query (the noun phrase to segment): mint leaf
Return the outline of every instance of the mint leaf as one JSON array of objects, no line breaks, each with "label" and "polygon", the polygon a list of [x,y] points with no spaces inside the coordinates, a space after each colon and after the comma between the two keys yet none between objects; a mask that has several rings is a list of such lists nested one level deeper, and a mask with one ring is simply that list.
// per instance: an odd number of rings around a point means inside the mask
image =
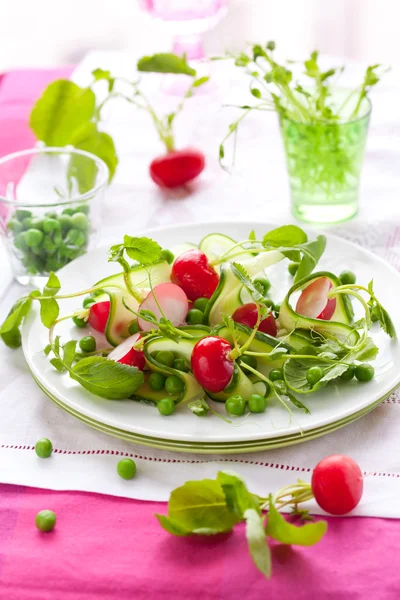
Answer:
[{"label": "mint leaf", "polygon": [[289,523],[276,509],[270,496],[268,517],[266,529],[267,535],[279,542],[284,544],[304,546],[311,546],[319,542],[325,534],[327,530],[327,521],[320,521],[316,523],[310,523],[299,527]]},{"label": "mint leaf", "polygon": [[57,302],[54,298],[50,297],[47,299],[40,299],[40,315],[42,323],[45,327],[50,328],[59,315],[59,307]]},{"label": "mint leaf", "polygon": [[229,510],[236,515],[238,519],[242,520],[247,509],[252,509],[260,514],[259,504],[255,497],[248,491],[244,482],[240,477],[233,473],[220,471],[217,475],[217,481],[220,484],[225,496],[226,504]]},{"label": "mint leaf", "polygon": [[[118,163],[118,158],[113,140],[107,133],[99,131],[95,123],[88,122],[82,127],[74,132],[70,139],[70,143],[77,148],[93,154],[105,162],[109,170],[109,182],[113,179]],[[84,156],[75,155],[73,158],[73,164],[78,173],[77,181],[80,182],[84,181],[84,187],[87,189],[80,189],[81,194],[88,191],[93,187],[97,173],[97,167]]]},{"label": "mint leaf", "polygon": [[64,146],[71,143],[71,134],[93,118],[95,110],[95,96],[92,90],[88,88],[82,88],[68,80],[57,80],[48,86],[41,97],[36,103],[30,115],[30,126],[38,140],[42,141],[49,146]]},{"label": "mint leaf", "polygon": [[212,534],[230,531],[240,520],[235,514],[229,511],[223,490],[217,481],[208,479],[198,481],[189,481],[172,492],[168,504],[168,517],[156,515],[161,525],[171,533],[175,535],[206,534]]},{"label": "mint leaf", "polygon": [[70,376],[87,390],[100,397],[112,400],[125,399],[131,397],[143,383],[144,379],[143,373],[136,368],[116,362],[103,357],[88,357],[78,362],[70,371]]},{"label": "mint leaf", "polygon": [[77,341],[75,340],[69,340],[63,347],[63,362],[68,370],[69,369],[70,369],[74,360],[76,351]]},{"label": "mint leaf", "polygon": [[14,349],[21,346],[21,339],[20,326],[24,318],[28,313],[30,309],[32,301],[32,298],[28,296],[24,296],[14,303],[0,329],[0,335],[4,343],[9,347]]},{"label": "mint leaf", "polygon": [[265,575],[268,580],[271,575],[271,553],[268,544],[267,538],[264,529],[263,520],[260,514],[254,509],[247,509],[244,515],[246,522],[246,536],[250,553],[253,561],[258,570]]},{"label": "mint leaf", "polygon": [[361,362],[373,360],[375,359],[379,352],[378,348],[370,337],[368,337],[362,347],[362,348],[357,351],[351,353],[351,356],[355,359]]},{"label": "mint leaf", "polygon": [[263,239],[263,247],[290,247],[302,244],[308,241],[307,234],[300,228],[294,225],[285,225],[268,232]]},{"label": "mint leaf", "polygon": [[137,261],[143,265],[150,265],[155,263],[160,260],[160,257],[162,249],[160,245],[152,239],[145,237],[133,237],[126,235],[124,237],[124,247],[128,256],[132,259]]},{"label": "mint leaf", "polygon": [[53,296],[58,293],[61,287],[60,281],[53,271],[51,272],[43,290],[43,295],[48,296]]},{"label": "mint leaf", "polygon": [[66,371],[66,367],[65,367],[63,362],[60,358],[56,357],[50,360],[50,363],[55,367],[57,371],[61,372],[61,373]]},{"label": "mint leaf", "polygon": [[171,53],[159,53],[151,56],[145,56],[138,60],[137,67],[138,71],[145,72],[171,73],[178,74],[183,74],[191,76],[196,76],[196,71],[188,64],[185,56],[181,57]]},{"label": "mint leaf", "polygon": [[294,283],[296,283],[311,273],[314,269],[325,250],[326,244],[326,237],[322,235],[319,235],[316,240],[299,246],[299,249],[303,256],[298,269],[294,278]]}]

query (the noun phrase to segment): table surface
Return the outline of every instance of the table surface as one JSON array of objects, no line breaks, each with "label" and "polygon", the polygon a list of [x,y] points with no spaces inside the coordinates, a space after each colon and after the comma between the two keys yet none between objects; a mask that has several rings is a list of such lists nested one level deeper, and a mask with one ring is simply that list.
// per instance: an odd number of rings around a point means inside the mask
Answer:
[{"label": "table surface", "polygon": [[[0,485],[0,597],[22,600],[54,598],[61,599],[136,598],[193,598],[200,594],[209,599],[240,598],[258,599],[266,592],[272,597],[304,599],[325,597],[335,599],[377,598],[394,599],[400,597],[400,582],[396,563],[399,556],[400,523],[394,520],[358,518],[329,518],[329,534],[314,548],[290,548],[276,544],[273,548],[274,577],[267,583],[254,567],[248,555],[243,528],[239,526],[233,534],[206,539],[192,539],[174,538],[161,529],[154,517],[154,512],[165,512],[166,505],[76,492],[56,492],[16,486]],[[6,74],[0,78],[0,155],[31,146],[35,142],[27,124],[30,107],[48,82],[61,76],[69,76],[71,68],[49,71],[30,71]],[[392,177],[382,178],[385,194],[394,212],[393,160],[398,152],[393,140],[396,125],[390,130],[386,127],[382,135],[391,138],[384,146],[386,153],[377,148],[379,136],[375,136],[372,154],[374,178],[388,170]],[[40,533],[34,526],[35,513],[44,508],[53,509],[57,515],[57,526],[51,534]],[[372,195],[379,191],[376,179],[364,217],[372,218]],[[171,206],[167,201],[166,210]]]}]

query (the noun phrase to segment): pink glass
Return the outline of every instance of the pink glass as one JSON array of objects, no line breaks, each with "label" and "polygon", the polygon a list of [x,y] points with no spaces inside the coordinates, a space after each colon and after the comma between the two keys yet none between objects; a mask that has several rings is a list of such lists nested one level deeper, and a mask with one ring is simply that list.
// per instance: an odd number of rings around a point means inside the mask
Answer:
[{"label": "pink glass", "polygon": [[203,36],[205,32],[213,28],[226,13],[228,0],[140,0],[141,7],[151,15],[152,17],[164,22],[168,25],[174,35],[173,52],[179,55],[186,53],[187,57],[192,60],[204,58],[205,54],[203,42]]}]

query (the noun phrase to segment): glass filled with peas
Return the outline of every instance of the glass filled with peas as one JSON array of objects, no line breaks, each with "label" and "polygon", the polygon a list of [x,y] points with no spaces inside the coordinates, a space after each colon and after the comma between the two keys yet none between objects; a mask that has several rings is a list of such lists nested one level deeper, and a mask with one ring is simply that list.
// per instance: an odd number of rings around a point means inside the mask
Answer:
[{"label": "glass filled with peas", "polygon": [[109,175],[107,166],[101,159],[87,152],[68,147],[63,148],[37,147],[32,149],[10,154],[0,159],[0,230],[6,245],[16,279],[23,284],[41,285],[44,278],[52,271],[56,271],[84,253],[93,246],[102,221],[102,206]]}]

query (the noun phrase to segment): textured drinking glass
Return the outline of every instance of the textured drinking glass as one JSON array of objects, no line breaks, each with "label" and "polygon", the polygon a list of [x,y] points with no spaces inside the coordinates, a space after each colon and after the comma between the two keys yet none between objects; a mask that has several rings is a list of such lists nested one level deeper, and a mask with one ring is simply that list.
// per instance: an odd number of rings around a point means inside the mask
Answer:
[{"label": "textured drinking glass", "polygon": [[30,149],[8,155],[0,159],[0,231],[4,237],[16,279],[23,284],[41,285],[44,279],[52,271],[56,271],[87,251],[93,244],[101,223],[102,215],[102,203],[107,185],[109,172],[104,162],[92,154],[71,148],[58,148],[45,147]]},{"label": "textured drinking glass", "polygon": [[[357,214],[360,176],[363,161],[371,110],[370,101],[366,98],[362,101],[357,118],[335,122],[314,124],[297,122],[280,115],[280,124],[286,156],[290,185],[292,208],[293,215],[303,221],[318,223],[332,223],[346,220]],[[334,92],[336,106],[341,106],[350,91],[338,90]],[[346,111],[349,117],[353,108],[349,102]]]}]

